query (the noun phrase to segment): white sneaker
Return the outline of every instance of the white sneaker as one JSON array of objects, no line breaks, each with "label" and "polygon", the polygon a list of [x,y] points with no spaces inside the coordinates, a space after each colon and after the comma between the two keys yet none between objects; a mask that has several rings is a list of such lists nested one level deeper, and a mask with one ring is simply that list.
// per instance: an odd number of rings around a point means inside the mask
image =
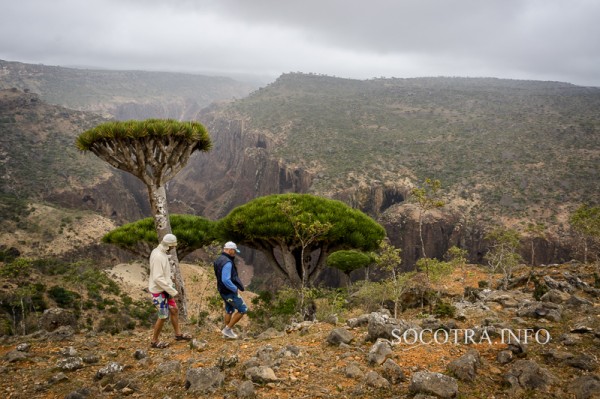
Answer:
[{"label": "white sneaker", "polygon": [[234,333],[234,331],[227,327],[225,327],[222,331],[222,333],[225,337],[233,339],[237,339],[238,338],[237,334]]}]

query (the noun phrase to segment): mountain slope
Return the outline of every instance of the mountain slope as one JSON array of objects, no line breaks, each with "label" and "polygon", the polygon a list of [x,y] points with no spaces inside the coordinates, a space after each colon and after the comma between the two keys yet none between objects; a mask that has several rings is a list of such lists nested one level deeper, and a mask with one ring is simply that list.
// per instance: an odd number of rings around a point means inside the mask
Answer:
[{"label": "mountain slope", "polygon": [[162,118],[189,119],[191,115],[213,102],[226,100],[247,95],[255,86],[251,84],[239,82],[229,78],[164,72],[91,70],[19,63],[0,60],[0,89],[16,88],[38,93],[43,101],[77,110],[86,110],[123,120],[130,119]]},{"label": "mountain slope", "polygon": [[572,209],[579,203],[597,201],[600,190],[599,166],[600,158],[600,89],[579,87],[564,83],[455,78],[350,80],[316,75],[288,74],[280,77],[277,81],[245,98],[223,106],[227,118],[242,120],[247,134],[259,132],[270,140],[269,150],[273,156],[282,158],[286,164],[300,166],[313,172],[316,177],[310,191],[330,195],[363,184],[421,184],[427,177],[441,180],[449,200],[468,211],[487,212],[499,217],[556,220],[562,209]]},{"label": "mountain slope", "polygon": [[74,142],[78,134],[106,120],[94,114],[72,110],[44,103],[36,94],[14,90],[0,90],[0,177],[0,193],[3,212],[2,216],[8,218],[14,210],[10,199],[15,198],[24,201],[48,201],[70,208],[92,210],[119,220],[129,220],[141,217],[148,207],[139,194],[141,183],[136,182],[134,178],[111,167],[105,162],[94,156],[82,153],[75,148]]}]

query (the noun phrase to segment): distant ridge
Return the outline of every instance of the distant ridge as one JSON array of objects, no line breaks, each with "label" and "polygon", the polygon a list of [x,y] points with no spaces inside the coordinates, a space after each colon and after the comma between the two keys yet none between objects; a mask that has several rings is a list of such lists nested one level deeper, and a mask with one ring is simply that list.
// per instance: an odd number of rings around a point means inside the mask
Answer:
[{"label": "distant ridge", "polygon": [[126,71],[91,69],[81,69],[12,62],[0,60],[0,89],[15,88],[39,94],[41,99],[51,104],[61,105],[72,109],[89,111],[121,119],[143,119],[147,117],[158,117],[182,119],[189,118],[203,108],[215,101],[222,101],[243,97],[257,87],[251,84],[237,81],[230,78],[166,72]]}]

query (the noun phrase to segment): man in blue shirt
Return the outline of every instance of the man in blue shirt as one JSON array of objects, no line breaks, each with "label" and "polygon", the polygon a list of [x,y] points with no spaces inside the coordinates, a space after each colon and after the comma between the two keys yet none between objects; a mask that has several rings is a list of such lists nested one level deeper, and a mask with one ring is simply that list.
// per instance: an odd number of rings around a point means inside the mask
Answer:
[{"label": "man in blue shirt", "polygon": [[232,329],[235,324],[239,321],[248,310],[246,305],[238,292],[244,291],[244,287],[238,275],[237,268],[235,264],[235,255],[240,252],[235,243],[230,241],[224,244],[223,252],[213,263],[215,274],[217,281],[217,287],[220,294],[225,303],[225,326],[222,332],[225,337],[235,339],[238,337]]}]

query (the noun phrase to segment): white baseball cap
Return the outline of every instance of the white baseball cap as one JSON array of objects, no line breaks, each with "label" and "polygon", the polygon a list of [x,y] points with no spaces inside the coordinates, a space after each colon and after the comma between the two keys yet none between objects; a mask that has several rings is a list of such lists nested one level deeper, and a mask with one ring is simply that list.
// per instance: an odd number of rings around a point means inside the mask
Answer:
[{"label": "white baseball cap", "polygon": [[163,243],[169,246],[176,246],[177,244],[177,239],[175,235],[169,233],[164,236],[162,240]]},{"label": "white baseball cap", "polygon": [[240,253],[239,249],[238,249],[236,244],[234,242],[230,241],[228,242],[226,242],[224,246],[224,249],[233,249],[238,253]]}]

